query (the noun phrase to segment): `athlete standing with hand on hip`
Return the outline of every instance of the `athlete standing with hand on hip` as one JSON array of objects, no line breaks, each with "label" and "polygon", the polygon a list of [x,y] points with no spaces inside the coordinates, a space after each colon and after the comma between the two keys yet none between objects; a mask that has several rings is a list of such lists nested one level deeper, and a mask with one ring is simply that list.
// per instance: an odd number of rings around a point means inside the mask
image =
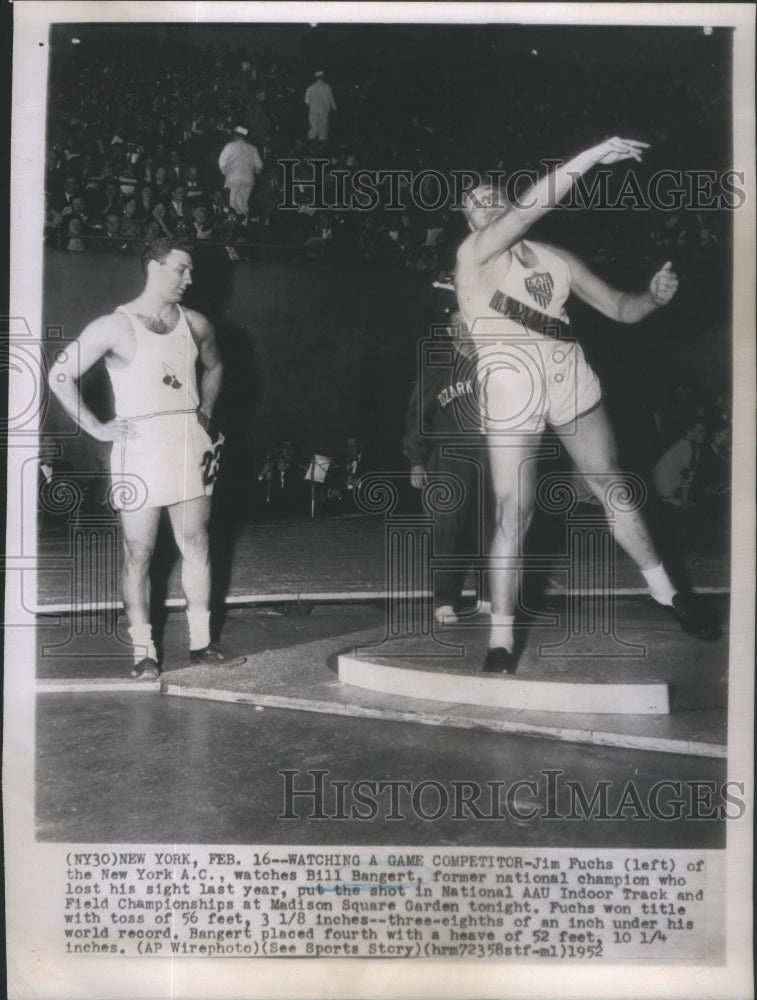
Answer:
[{"label": "athlete standing with hand on hip", "polygon": [[[210,566],[208,532],[212,493],[223,441],[222,435],[215,444],[209,436],[210,420],[220,392],[223,371],[212,324],[202,315],[179,305],[193,273],[191,248],[169,238],[149,243],[141,259],[147,283],[138,298],[89,324],[69,350],[60,353],[50,372],[49,383],[53,393],[80,427],[99,441],[111,442],[112,503],[118,508],[123,541],[122,595],[134,651],[135,665],[131,675],[137,679],[155,679],[161,672],[149,617],[149,568],[155,547],[161,511],[165,506],[182,559],[182,585],[187,603],[191,663],[215,663],[227,660],[224,650],[210,639]],[[80,379],[99,359],[104,359],[114,392],[116,417],[103,424],[86,405],[80,392]],[[202,374],[198,388],[196,370],[198,359]]]},{"label": "athlete standing with hand on hip", "polygon": [[600,384],[572,335],[564,304],[571,292],[615,322],[636,324],[674,298],[678,282],[669,262],[653,276],[646,292],[626,293],[613,289],[568,251],[525,240],[528,230],[569,192],[576,178],[598,165],[640,159],[648,144],[614,137],[576,156],[531,186],[514,205],[507,202],[490,184],[466,193],[462,206],[471,231],[457,251],[455,287],[461,312],[478,352],[478,380],[495,497],[495,525],[491,573],[492,629],[483,671],[493,673],[514,672],[513,627],[518,598],[518,569],[513,567],[532,516],[536,475],[535,455],[547,423],[559,436],[578,469],[613,521],[616,540],[634,561],[645,578],[652,598],[676,618],[683,629],[703,639],[714,639],[721,633],[689,596],[678,592],[664,569],[639,509],[610,509],[606,487],[609,476],[621,480],[615,438],[602,399]]}]

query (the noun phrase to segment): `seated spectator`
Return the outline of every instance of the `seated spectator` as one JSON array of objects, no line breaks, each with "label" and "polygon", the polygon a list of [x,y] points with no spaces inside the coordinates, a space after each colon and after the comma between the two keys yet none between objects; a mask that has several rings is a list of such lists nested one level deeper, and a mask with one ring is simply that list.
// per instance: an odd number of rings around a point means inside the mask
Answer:
[{"label": "seated spectator", "polygon": [[227,213],[227,209],[224,200],[223,190],[219,189],[214,189],[210,195],[210,200],[206,207],[208,212],[208,221],[215,230],[224,224]]},{"label": "seated spectator", "polygon": [[169,150],[169,161],[167,169],[167,173],[169,184],[180,184],[183,186],[185,182],[185,171],[182,165],[180,154],[176,148]]},{"label": "seated spectator", "polygon": [[185,189],[183,184],[178,183],[173,186],[171,193],[171,198],[167,205],[169,223],[176,229],[177,223],[186,223]]},{"label": "seated spectator", "polygon": [[118,186],[114,181],[108,181],[104,186],[100,203],[97,208],[97,213],[102,220],[106,215],[114,211],[120,214],[121,208],[121,201]]},{"label": "seated spectator", "polygon": [[155,180],[155,162],[153,156],[146,156],[141,163],[141,180],[146,184],[152,185]]},{"label": "seated spectator", "polygon": [[73,215],[81,220],[81,231],[84,236],[88,235],[94,221],[88,209],[84,196],[81,194],[76,194],[72,200],[71,206]]},{"label": "seated spectator", "polygon": [[168,175],[166,167],[160,164],[155,171],[153,186],[155,190],[156,197],[159,199],[168,199],[170,195]]},{"label": "seated spectator", "polygon": [[208,212],[207,207],[203,204],[196,204],[191,210],[192,222],[190,226],[190,234],[193,239],[202,240],[208,240],[213,238],[214,234],[212,226],[208,221]]},{"label": "seated spectator", "polygon": [[148,220],[153,217],[154,201],[154,192],[151,184],[144,184],[139,189],[137,193],[137,216],[143,224]]},{"label": "seated spectator", "polygon": [[145,221],[142,234],[146,244],[149,243],[165,235],[159,223],[154,217]]},{"label": "seated spectator", "polygon": [[666,503],[676,507],[689,508],[691,488],[696,473],[702,447],[707,440],[707,427],[701,420],[695,420],[688,427],[683,437],[668,449],[657,462],[652,471],[652,478],[655,490],[659,498]]},{"label": "seated spectator", "polygon": [[263,489],[263,501],[266,510],[275,515],[301,515],[307,511],[307,492],[304,477],[306,468],[297,462],[294,442],[290,439],[283,439],[268,456],[258,475],[258,479]]},{"label": "seated spectator", "polygon": [[199,168],[197,164],[190,164],[187,171],[187,176],[185,186],[186,192],[185,196],[187,202],[190,206],[206,196],[203,182],[200,176]]},{"label": "seated spectator", "polygon": [[52,193],[51,198],[51,207],[63,215],[68,215],[72,214],[72,201],[78,189],[77,179],[75,174],[69,172],[64,175],[62,190]]},{"label": "seated spectator", "polygon": [[128,243],[121,238],[121,229],[120,225],[121,219],[120,213],[116,211],[111,211],[106,214],[102,227],[98,227],[99,236],[90,242],[90,249],[96,252],[123,252],[128,250]]},{"label": "seated spectator", "polygon": [[156,203],[153,209],[152,216],[157,222],[161,230],[162,235],[171,237],[173,233],[168,223],[168,212],[164,201],[161,200]]},{"label": "seated spectator", "polygon": [[85,241],[81,238],[82,234],[82,225],[81,221],[78,217],[74,216],[68,219],[67,228],[67,238],[66,249],[70,251],[79,252],[83,252],[86,250]]},{"label": "seated spectator", "polygon": [[141,235],[137,201],[135,197],[131,196],[126,198],[123,204],[121,216],[121,234],[126,237],[133,238]]},{"label": "seated spectator", "polygon": [[342,512],[355,511],[354,491],[359,478],[367,471],[364,459],[364,448],[362,440],[353,434],[345,439],[344,450],[342,454],[338,455],[329,468],[325,483],[327,500],[333,509],[335,504],[340,507]]}]

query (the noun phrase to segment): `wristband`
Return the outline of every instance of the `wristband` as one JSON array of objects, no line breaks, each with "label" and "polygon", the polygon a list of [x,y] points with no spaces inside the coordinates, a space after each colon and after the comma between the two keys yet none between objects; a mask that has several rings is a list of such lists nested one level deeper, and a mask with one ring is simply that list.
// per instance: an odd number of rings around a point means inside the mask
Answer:
[{"label": "wristband", "polygon": [[200,425],[206,432],[210,433],[210,424],[211,422],[210,417],[208,417],[199,407],[196,412],[198,421]]}]

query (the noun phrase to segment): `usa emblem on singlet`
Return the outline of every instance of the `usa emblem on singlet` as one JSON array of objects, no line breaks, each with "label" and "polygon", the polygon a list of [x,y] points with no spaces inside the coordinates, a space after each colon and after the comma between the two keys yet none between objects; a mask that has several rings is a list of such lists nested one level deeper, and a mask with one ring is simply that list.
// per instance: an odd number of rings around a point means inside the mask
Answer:
[{"label": "usa emblem on singlet", "polygon": [[545,309],[551,301],[554,284],[552,277],[550,273],[537,273],[525,279],[525,285],[528,292],[539,304],[542,309]]}]

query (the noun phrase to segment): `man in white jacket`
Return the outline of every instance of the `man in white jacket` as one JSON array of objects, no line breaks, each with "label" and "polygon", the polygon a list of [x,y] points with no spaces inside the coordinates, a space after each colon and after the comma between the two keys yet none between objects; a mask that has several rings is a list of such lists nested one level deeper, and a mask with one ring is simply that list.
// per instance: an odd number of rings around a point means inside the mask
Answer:
[{"label": "man in white jacket", "polygon": [[234,131],[234,138],[225,145],[219,157],[219,166],[225,178],[224,185],[229,191],[229,206],[247,222],[249,213],[249,200],[253,190],[256,176],[263,171],[263,162],[256,147],[244,140],[248,130],[238,125]]},{"label": "man in white jacket", "polygon": [[306,90],[304,99],[309,109],[309,122],[310,126],[309,135],[310,140],[324,141],[328,138],[329,118],[330,112],[336,110],[336,106],[331,86],[323,79],[324,73],[321,69],[315,72],[316,79]]}]

